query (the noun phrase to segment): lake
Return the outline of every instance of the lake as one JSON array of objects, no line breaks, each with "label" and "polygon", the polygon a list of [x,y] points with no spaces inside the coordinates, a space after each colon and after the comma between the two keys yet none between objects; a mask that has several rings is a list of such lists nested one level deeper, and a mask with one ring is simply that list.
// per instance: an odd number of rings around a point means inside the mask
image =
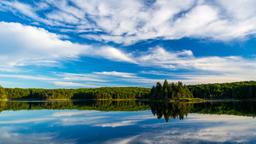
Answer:
[{"label": "lake", "polygon": [[142,143],[236,143],[256,143],[256,119],[254,118],[256,114],[256,102],[252,101],[227,101],[223,102],[217,101],[202,103],[161,103],[130,101],[81,101],[44,102],[40,101],[29,102],[23,101],[6,102],[2,101],[0,104],[0,144],[79,144],[90,143],[94,144],[101,143],[107,144]]}]

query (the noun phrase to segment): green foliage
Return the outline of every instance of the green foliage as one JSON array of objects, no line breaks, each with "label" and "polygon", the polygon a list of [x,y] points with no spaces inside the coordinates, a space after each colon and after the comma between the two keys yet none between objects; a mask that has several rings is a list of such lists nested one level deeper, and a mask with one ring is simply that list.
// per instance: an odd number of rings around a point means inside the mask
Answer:
[{"label": "green foliage", "polygon": [[185,86],[181,82],[175,83],[169,83],[165,80],[163,84],[158,82],[151,90],[147,88],[131,87],[112,87],[92,88],[70,89],[32,89],[10,88],[4,88],[0,87],[0,99],[24,99],[45,100],[68,99],[109,99],[107,100],[116,99],[145,99],[149,98],[158,99],[172,99],[191,98],[193,97],[205,99],[252,99],[256,98],[256,82],[252,81],[246,82],[226,83],[220,84],[206,84]]},{"label": "green foliage", "polygon": [[7,98],[6,95],[4,88],[3,89],[0,85],[0,101],[2,99],[6,99]]},{"label": "green foliage", "polygon": [[192,94],[186,86],[182,84],[182,82],[175,83],[171,83],[169,84],[167,80],[165,80],[162,87],[161,83],[157,82],[156,86],[153,86],[151,90],[151,98],[158,99],[173,99],[186,98],[190,98],[194,96]]},{"label": "green foliage", "polygon": [[72,99],[137,99],[148,98],[150,91],[151,90],[146,88],[130,87],[104,87],[102,88],[91,88],[71,89],[31,89],[11,88],[5,88],[6,96],[10,99],[22,99],[41,100]]},{"label": "green foliage", "polygon": [[194,97],[202,98],[207,99],[251,99],[256,98],[256,82],[252,81],[247,81],[249,82],[238,82],[230,83],[216,84],[208,84],[194,85],[188,86],[190,91],[193,93]]}]

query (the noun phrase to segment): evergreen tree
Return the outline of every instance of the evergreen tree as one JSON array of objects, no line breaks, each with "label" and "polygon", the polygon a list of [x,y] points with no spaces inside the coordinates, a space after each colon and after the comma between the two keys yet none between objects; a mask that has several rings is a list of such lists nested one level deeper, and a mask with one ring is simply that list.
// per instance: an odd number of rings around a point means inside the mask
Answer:
[{"label": "evergreen tree", "polygon": [[163,98],[166,99],[168,98],[168,89],[169,85],[167,80],[165,80],[163,84]]},{"label": "evergreen tree", "polygon": [[162,86],[160,82],[157,82],[156,87],[156,98],[162,98]]},{"label": "evergreen tree", "polygon": [[156,96],[156,87],[154,85],[151,90],[151,98],[155,98]]}]

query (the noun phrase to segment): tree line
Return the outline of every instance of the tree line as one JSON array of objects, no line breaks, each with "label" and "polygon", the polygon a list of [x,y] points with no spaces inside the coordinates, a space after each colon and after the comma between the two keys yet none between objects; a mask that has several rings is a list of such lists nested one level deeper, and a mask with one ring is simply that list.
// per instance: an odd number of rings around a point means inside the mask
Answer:
[{"label": "tree line", "polygon": [[192,93],[194,97],[206,99],[252,99],[256,98],[256,82],[254,81],[247,81],[245,82],[241,82],[225,83],[219,84],[221,83],[211,84],[206,84],[192,85],[188,86],[189,89]]},{"label": "tree line", "polygon": [[19,88],[0,88],[0,98],[15,99],[27,99],[44,100],[65,99],[116,99],[138,99],[147,98],[149,94],[150,90],[146,88],[132,87],[104,87],[100,88],[92,88],[70,89],[39,89],[29,88],[25,89]]},{"label": "tree line", "polygon": [[256,82],[254,81],[237,82],[229,83],[222,83],[208,84],[188,85],[186,86],[181,83],[183,82],[173,83],[169,83],[166,79],[162,85],[159,81],[156,85],[152,87],[150,96],[152,97],[150,98],[170,99],[183,98],[188,98],[195,97],[193,98],[212,99],[255,99],[256,97]]},{"label": "tree line", "polygon": [[155,86],[152,87],[152,89],[147,88],[133,87],[113,87],[91,88],[69,89],[39,89],[29,88],[25,89],[19,88],[4,88],[0,86],[0,99],[39,99],[43,100],[62,99],[125,99],[171,99],[188,98],[195,97],[193,98],[212,99],[252,99],[256,98],[256,82],[254,81],[228,83],[218,84],[220,83],[212,84],[186,85],[183,85],[182,82],[174,83],[169,83],[166,79],[163,83],[157,82]]}]

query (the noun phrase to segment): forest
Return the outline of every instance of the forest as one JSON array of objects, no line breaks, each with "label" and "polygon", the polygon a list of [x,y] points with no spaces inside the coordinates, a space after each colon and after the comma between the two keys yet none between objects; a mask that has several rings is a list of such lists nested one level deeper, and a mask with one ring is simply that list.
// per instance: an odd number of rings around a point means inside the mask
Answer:
[{"label": "forest", "polygon": [[159,83],[159,82],[154,86],[152,87],[151,92],[151,97],[156,98],[164,99],[169,98],[169,99],[184,98],[199,98],[207,100],[230,99],[240,99],[238,100],[247,99],[255,99],[256,97],[256,82],[254,81],[237,82],[229,83],[221,83],[207,84],[187,85],[183,85],[182,82],[175,83],[171,83],[169,84],[166,79],[163,84]]},{"label": "forest", "polygon": [[255,99],[256,97],[256,82],[254,81],[245,81],[247,82],[243,82],[223,83],[207,84],[193,85],[189,85],[188,87],[194,97],[205,99]]},{"label": "forest", "polygon": [[185,85],[180,82],[174,83],[170,83],[166,80],[162,83],[158,82],[151,89],[147,88],[135,87],[113,87],[91,88],[67,89],[47,89],[25,88],[27,89],[19,88],[4,88],[0,86],[0,99],[4,99],[15,100],[19,99],[40,100],[48,100],[71,99],[75,100],[79,99],[106,99],[110,100],[115,99],[168,99],[193,98],[210,99],[256,99],[256,82],[254,81],[239,82],[227,83],[204,84],[192,85]]},{"label": "forest", "polygon": [[149,94],[150,90],[150,89],[145,88],[131,87],[103,87],[101,88],[92,88],[70,89],[41,89],[29,88],[25,89],[19,88],[0,88],[0,98],[2,99],[6,99],[6,98],[10,100],[20,99],[39,100],[51,100],[72,99],[74,100],[79,99],[109,99],[107,100],[116,99],[138,99],[147,98]]}]

